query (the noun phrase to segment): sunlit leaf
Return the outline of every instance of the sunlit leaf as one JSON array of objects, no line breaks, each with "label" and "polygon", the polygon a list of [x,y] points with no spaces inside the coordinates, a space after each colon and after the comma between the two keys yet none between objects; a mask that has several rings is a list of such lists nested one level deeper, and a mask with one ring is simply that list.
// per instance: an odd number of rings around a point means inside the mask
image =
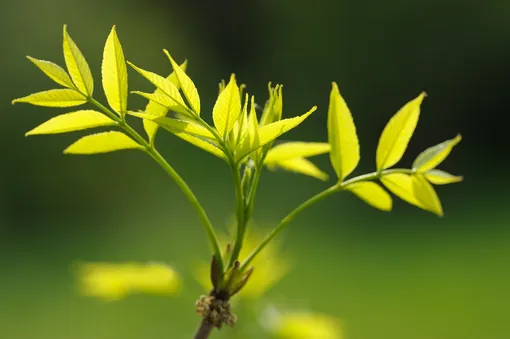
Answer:
[{"label": "sunlit leaf", "polygon": [[280,168],[288,171],[302,174],[316,178],[320,180],[326,181],[328,179],[328,175],[322,171],[315,165],[310,161],[302,157],[298,157],[294,158],[281,161],[275,161],[267,162],[267,157],[264,163],[270,170],[274,170]]},{"label": "sunlit leaf", "polygon": [[446,172],[436,169],[434,169],[424,173],[425,178],[431,183],[437,185],[443,185],[448,184],[455,183],[459,182],[463,180],[463,176],[455,176]]},{"label": "sunlit leaf", "polygon": [[18,103],[26,103],[39,106],[54,107],[69,107],[78,106],[83,104],[87,102],[87,100],[83,95],[76,91],[71,89],[54,89],[45,91],[31,94],[25,97],[16,99],[12,101],[13,104]]},{"label": "sunlit leaf", "polygon": [[170,61],[180,85],[180,87],[193,111],[198,115],[200,115],[200,100],[199,95],[194,83],[184,71],[179,66],[174,60],[171,56],[165,48],[164,51]]},{"label": "sunlit leaf", "polygon": [[102,66],[102,82],[106,97],[109,104],[112,109],[121,115],[125,113],[127,109],[128,87],[127,69],[125,60],[123,50],[116,32],[115,25],[108,37],[104,48]]},{"label": "sunlit leaf", "polygon": [[242,111],[234,125],[232,131],[231,131],[228,139],[231,147],[234,149],[237,148],[238,144],[242,141],[248,131],[248,116],[247,109],[248,111],[249,96],[246,92],[245,98],[245,102],[243,106]]},{"label": "sunlit leaf", "polygon": [[[239,145],[238,153],[235,155],[240,159],[241,159],[259,147],[260,143],[259,134],[259,128],[255,106],[254,96],[252,96],[251,101],[250,113],[248,117],[248,127],[245,136],[242,141]],[[254,158],[258,158],[258,154],[257,156]]]},{"label": "sunlit leaf", "polygon": [[332,165],[340,182],[355,169],[359,162],[360,158],[360,149],[355,125],[349,108],[340,94],[337,84],[333,82],[329,105],[328,116],[328,138],[331,146],[330,157]]},{"label": "sunlit leaf", "polygon": [[116,122],[105,115],[99,112],[92,110],[82,110],[57,116],[43,123],[25,134],[27,136],[41,134],[53,134],[69,132],[104,126],[112,126],[117,124]]},{"label": "sunlit leaf", "polygon": [[422,203],[419,202],[416,197],[413,190],[412,177],[411,175],[402,173],[393,173],[389,174],[386,174],[380,178],[381,181],[387,189],[400,198],[405,201],[413,205],[417,206],[421,208],[425,208]]},{"label": "sunlit leaf", "polygon": [[462,139],[460,135],[457,135],[455,138],[445,141],[439,144],[426,149],[426,150],[419,154],[413,164],[413,170],[420,172],[426,172],[438,166],[450,153],[455,145],[457,145]]},{"label": "sunlit leaf", "polygon": [[421,93],[418,97],[404,105],[390,120],[384,129],[380,138],[376,155],[376,160],[377,170],[385,169],[394,165],[401,159],[415,130],[419,118],[420,110],[420,106],[425,96],[425,93]]},{"label": "sunlit leaf", "polygon": [[109,131],[85,136],[81,138],[64,150],[64,154],[96,154],[128,149],[143,149],[143,147],[132,139],[123,133],[115,131]]},{"label": "sunlit leaf", "polygon": [[442,208],[441,203],[432,185],[420,174],[416,174],[412,176],[412,182],[414,194],[417,200],[422,204],[423,208],[439,216],[443,216],[443,212]]},{"label": "sunlit leaf", "polygon": [[48,61],[40,60],[27,56],[28,59],[33,63],[52,80],[61,85],[68,88],[74,89],[75,87],[71,79],[65,70],[58,65]]},{"label": "sunlit leaf", "polygon": [[207,138],[213,140],[215,139],[214,135],[206,128],[193,122],[189,121],[185,121],[177,119],[158,116],[154,116],[149,114],[130,112],[128,114],[152,121],[164,128],[172,132],[184,132],[200,137]]},{"label": "sunlit leaf", "polygon": [[326,153],[330,151],[330,146],[328,143],[316,142],[284,142],[286,143],[279,144],[271,148],[268,152],[265,158],[264,162],[267,163],[278,161],[284,161],[292,159],[298,157],[309,157]]},{"label": "sunlit leaf", "polygon": [[174,111],[185,114],[189,114],[187,107],[183,100],[178,88],[168,79],[161,76],[155,73],[148,71],[142,69],[129,62],[127,63],[150,82],[157,88],[160,89],[163,94],[169,97],[174,104],[175,105],[171,107]]},{"label": "sunlit leaf", "polygon": [[232,129],[241,112],[241,103],[239,91],[234,74],[232,74],[230,80],[225,89],[219,95],[213,108],[213,118],[214,124],[221,136],[225,139]]},{"label": "sunlit leaf", "polygon": [[174,134],[180,138],[212,154],[225,160],[227,160],[227,159],[223,151],[213,144],[212,142],[196,137],[185,132],[171,131]]},{"label": "sunlit leaf", "polygon": [[176,104],[174,100],[164,93],[160,92],[148,93],[137,91],[132,91],[131,93],[141,96],[166,108],[175,112],[181,113],[189,116],[189,113],[184,109],[180,105]]},{"label": "sunlit leaf", "polygon": [[94,86],[92,75],[89,66],[80,50],[68,34],[66,25],[64,25],[63,51],[66,65],[71,78],[78,89],[84,94],[92,97]]},{"label": "sunlit leaf", "polygon": [[392,199],[390,195],[382,188],[377,184],[373,182],[359,182],[353,184],[347,185],[345,188],[353,193],[363,200],[368,204],[374,207],[384,211],[391,211],[392,207]]},{"label": "sunlit leaf", "polygon": [[[145,113],[158,116],[166,116],[169,110],[169,108],[162,105],[154,101],[150,100],[145,108]],[[145,130],[149,138],[151,144],[153,144],[159,126],[155,123],[149,120],[143,119],[143,125]],[[175,72],[173,72],[166,78],[171,82],[179,89],[179,83]],[[187,61],[185,61],[180,66],[183,71],[185,71],[187,67]],[[159,89],[157,87],[154,93],[158,94],[162,94],[162,91]]]}]

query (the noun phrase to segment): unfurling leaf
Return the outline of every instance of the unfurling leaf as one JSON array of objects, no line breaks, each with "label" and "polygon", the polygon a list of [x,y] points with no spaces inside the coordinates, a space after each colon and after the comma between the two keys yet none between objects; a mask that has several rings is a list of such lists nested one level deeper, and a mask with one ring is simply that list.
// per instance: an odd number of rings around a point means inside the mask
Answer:
[{"label": "unfurling leaf", "polygon": [[117,124],[116,122],[105,115],[99,112],[92,110],[82,110],[57,116],[47,121],[28,132],[24,135],[52,134],[63,133],[82,130],[92,128],[106,126],[113,126]]},{"label": "unfurling leaf", "polygon": [[213,118],[214,124],[220,135],[225,139],[233,128],[241,112],[241,103],[239,89],[236,83],[236,80],[234,74],[232,74],[229,82],[224,90],[219,95],[213,109]]},{"label": "unfurling leaf", "polygon": [[442,208],[441,203],[434,189],[430,183],[420,174],[416,174],[412,176],[412,182],[414,194],[418,201],[420,202],[424,209],[429,211],[439,216],[443,216],[443,212]]},{"label": "unfurling leaf", "polygon": [[75,87],[71,79],[65,70],[58,65],[48,61],[40,60],[27,56],[28,59],[33,63],[52,80],[61,85],[68,88],[75,89]]},{"label": "unfurling leaf", "polygon": [[[236,155],[237,159],[241,159],[252,151],[258,148],[260,144],[259,133],[259,127],[256,113],[255,106],[254,96],[252,96],[251,102],[250,113],[247,120],[248,127],[247,128],[246,134],[243,140],[239,145],[238,153]],[[258,154],[254,158],[258,159]]]},{"label": "unfurling leaf", "polygon": [[96,154],[128,149],[143,149],[143,147],[125,134],[117,131],[109,131],[85,136],[81,138],[64,150],[64,154]]},{"label": "unfurling leaf", "polygon": [[171,56],[165,48],[164,51],[170,61],[180,85],[180,87],[193,111],[199,116],[200,114],[200,100],[199,95],[194,83],[184,71],[180,67],[174,60]]},{"label": "unfurling leaf", "polygon": [[279,144],[271,148],[268,152],[265,158],[264,162],[268,163],[280,161],[284,161],[299,157],[309,157],[326,153],[330,151],[330,146],[328,143],[316,142],[288,142]]},{"label": "unfurling leaf", "polygon": [[414,132],[419,118],[420,110],[420,106],[425,96],[425,93],[421,93],[418,97],[404,105],[390,120],[382,132],[379,142],[376,154],[376,162],[377,170],[380,171],[396,164],[402,157]]},{"label": "unfurling leaf", "polygon": [[[166,116],[169,110],[169,108],[162,105],[154,101],[150,100],[145,109],[145,113],[158,116]],[[150,143],[153,144],[155,139],[156,134],[159,126],[155,123],[149,120],[143,119],[143,125],[145,130],[149,138]],[[179,89],[179,83],[175,72],[173,72],[166,78],[171,82]],[[187,61],[185,61],[180,66],[183,71],[185,71],[187,67]],[[162,94],[162,92],[158,87],[153,94]]]},{"label": "unfurling leaf", "polygon": [[64,25],[63,44],[64,57],[67,68],[72,80],[80,92],[90,97],[93,93],[94,85],[92,75],[89,66],[80,50],[68,34],[66,25]]},{"label": "unfurling leaf", "polygon": [[[170,108],[171,110],[188,115],[190,114],[177,87],[170,80],[159,75],[155,73],[148,71],[142,69],[129,62],[128,63],[129,65],[161,91],[164,95],[168,96],[173,104]],[[150,96],[162,96],[157,94],[153,94]],[[135,92],[138,94],[140,92]]]},{"label": "unfurling leaf", "polygon": [[400,198],[405,201],[411,204],[421,208],[425,209],[422,203],[419,202],[414,193],[412,181],[412,176],[408,174],[400,173],[392,173],[390,174],[386,174],[380,178],[381,181],[387,189]]},{"label": "unfurling leaf", "polygon": [[347,185],[345,188],[353,193],[363,200],[368,204],[374,207],[384,211],[391,211],[392,207],[392,200],[390,195],[382,188],[377,184],[373,182],[359,182],[353,184]]},{"label": "unfurling leaf", "polygon": [[215,138],[213,134],[206,128],[194,122],[190,121],[185,121],[177,119],[165,117],[157,116],[141,113],[130,112],[129,114],[135,116],[152,121],[173,133],[176,132],[184,132],[192,135],[209,139],[214,140]]},{"label": "unfurling leaf", "polygon": [[267,157],[264,163],[270,170],[274,170],[278,168],[281,168],[288,171],[302,174],[313,177],[320,180],[325,181],[328,179],[328,175],[322,171],[310,161],[302,157],[298,157],[294,158],[280,161],[275,161],[267,162]]},{"label": "unfurling leaf", "polygon": [[16,99],[12,101],[13,104],[18,103],[26,103],[39,106],[52,107],[69,107],[78,106],[83,104],[87,102],[87,99],[81,94],[75,90],[69,89],[54,89],[50,90],[34,93],[25,97]]},{"label": "unfurling leaf", "polygon": [[426,172],[433,169],[439,165],[450,153],[455,145],[457,145],[462,139],[460,135],[457,135],[455,138],[448,140],[436,145],[426,149],[426,150],[419,154],[413,164],[413,170],[420,172]]},{"label": "unfurling leaf", "polygon": [[127,69],[123,51],[114,25],[108,37],[104,48],[102,66],[102,81],[103,87],[108,103],[113,110],[121,115],[125,114],[127,109],[128,87]]},{"label": "unfurling leaf", "polygon": [[424,173],[425,178],[431,183],[437,185],[443,185],[448,184],[455,183],[459,182],[463,180],[463,176],[455,176],[446,172],[436,169],[434,169]]},{"label": "unfurling leaf", "polygon": [[355,169],[359,162],[360,158],[360,151],[358,139],[354,122],[349,108],[340,94],[337,84],[333,82],[329,105],[328,116],[328,138],[331,146],[330,157],[332,165],[340,182]]}]

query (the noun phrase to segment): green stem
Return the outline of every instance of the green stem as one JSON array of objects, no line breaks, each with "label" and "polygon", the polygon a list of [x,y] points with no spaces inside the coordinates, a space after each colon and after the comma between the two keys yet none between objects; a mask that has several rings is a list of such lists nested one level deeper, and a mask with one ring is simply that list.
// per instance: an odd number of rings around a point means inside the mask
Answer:
[{"label": "green stem", "polygon": [[184,180],[153,146],[146,141],[143,137],[130,126],[121,118],[99,102],[92,98],[89,98],[89,102],[97,107],[107,115],[118,123],[119,127],[121,128],[135,140],[143,146],[148,154],[160,165],[175,182],[184,194],[195,210],[202,222],[207,234],[215,255],[217,257],[222,273],[224,269],[224,265],[221,253],[220,245],[212,224],[202,206],[193,192]]},{"label": "green stem", "polygon": [[247,221],[245,217],[245,205],[243,193],[239,171],[237,165],[232,164],[231,168],[232,168],[234,179],[234,183],[236,195],[236,204],[237,226],[236,236],[233,250],[230,259],[228,267],[231,267],[238,258],[242,247],[245,233],[246,225]]}]

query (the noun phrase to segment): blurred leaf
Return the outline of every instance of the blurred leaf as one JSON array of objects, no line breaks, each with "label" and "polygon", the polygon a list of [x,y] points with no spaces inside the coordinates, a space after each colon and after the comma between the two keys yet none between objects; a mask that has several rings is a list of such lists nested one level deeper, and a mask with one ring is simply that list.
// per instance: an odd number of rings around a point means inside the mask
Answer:
[{"label": "blurred leaf", "polygon": [[424,173],[425,178],[431,183],[437,185],[441,185],[455,183],[459,182],[463,180],[463,176],[455,176],[446,172],[436,169],[434,169]]},{"label": "blurred leaf", "polygon": [[347,185],[345,188],[353,193],[363,200],[368,204],[378,209],[385,211],[391,211],[392,207],[392,199],[390,195],[382,188],[377,184],[373,182],[359,182],[353,184]]},{"label": "blurred leaf", "polygon": [[241,112],[241,105],[239,89],[236,83],[235,76],[236,75],[232,74],[229,82],[224,90],[219,95],[213,108],[213,118],[214,124],[220,135],[223,137],[224,141],[232,129]]},{"label": "blurred leaf", "polygon": [[40,60],[27,56],[28,59],[33,63],[52,80],[61,85],[68,88],[75,89],[75,86],[66,71],[58,65],[51,62],[50,61]]},{"label": "blurred leaf", "polygon": [[87,102],[87,99],[81,94],[75,90],[69,89],[54,89],[35,93],[29,95],[25,97],[19,98],[12,101],[13,104],[18,103],[28,103],[33,105],[49,107],[69,107],[78,106],[83,104]]},{"label": "blurred leaf", "polygon": [[376,155],[376,160],[377,170],[380,171],[396,164],[402,157],[414,132],[419,118],[420,110],[420,106],[425,96],[425,93],[421,93],[418,97],[404,105],[390,120],[384,129],[380,138]]},{"label": "blurred leaf", "polygon": [[164,51],[170,61],[180,85],[180,87],[193,111],[199,116],[200,114],[200,100],[199,95],[194,83],[189,77],[179,66],[174,60],[171,56],[165,48]]},{"label": "blurred leaf", "polygon": [[461,135],[457,135],[455,138],[445,141],[437,145],[428,148],[424,151],[418,155],[413,164],[413,170],[420,172],[426,172],[438,166],[450,153],[455,145],[456,145],[462,140]]},{"label": "blurred leaf", "polygon": [[269,169],[273,170],[277,168],[281,168],[288,171],[302,174],[316,178],[320,180],[326,181],[328,179],[328,175],[322,171],[310,161],[302,157],[298,157],[286,160],[267,162],[265,160],[265,164]]},{"label": "blurred leaf", "polygon": [[425,179],[423,175],[419,174],[412,175],[412,182],[414,194],[417,199],[422,205],[424,209],[429,211],[439,216],[443,216],[443,212],[442,208],[441,203],[434,189],[430,183]]},{"label": "blurred leaf", "polygon": [[[162,105],[154,101],[150,100],[145,108],[145,113],[158,116],[166,116],[168,112],[169,108]],[[153,144],[155,139],[156,134],[159,126],[155,123],[149,120],[143,119],[143,125],[145,130],[149,138],[150,143]],[[175,72],[173,72],[166,78],[171,82],[179,89],[179,83]],[[187,67],[187,61],[184,61],[180,66],[183,71],[185,71]],[[157,87],[154,94],[162,94],[162,91]]]},{"label": "blurred leaf", "polygon": [[147,119],[154,122],[160,126],[163,127],[173,133],[176,132],[185,132],[191,134],[195,136],[207,138],[215,141],[214,135],[207,129],[198,124],[191,121],[185,121],[177,119],[159,116],[155,116],[148,114],[141,113],[129,112],[129,114],[143,119]]},{"label": "blurred leaf", "polygon": [[25,134],[27,136],[41,134],[53,134],[69,132],[104,126],[112,126],[117,124],[116,122],[105,115],[99,112],[91,110],[82,110],[57,116],[43,123]]},{"label": "blurred leaf", "polygon": [[274,337],[278,339],[342,339],[343,337],[340,325],[337,319],[328,315],[302,311],[289,311],[281,313],[277,311],[272,311],[277,314],[270,315],[271,319],[265,326]]},{"label": "blurred leaf", "polygon": [[318,142],[284,142],[286,143],[279,144],[273,147],[268,151],[267,155],[264,160],[265,163],[269,163],[279,161],[284,161],[292,159],[298,157],[309,157],[326,153],[330,151],[330,144],[326,143]]},{"label": "blurred leaf", "polygon": [[115,111],[121,115],[125,114],[127,109],[128,89],[127,69],[123,51],[114,25],[108,37],[104,48],[102,66],[102,81],[105,94],[110,107]]},{"label": "blurred leaf", "polygon": [[360,158],[360,149],[355,125],[350,111],[344,100],[340,94],[337,84],[333,81],[330,97],[328,113],[328,139],[331,146],[330,157],[332,165],[340,182],[355,169],[359,162]]},{"label": "blurred leaf", "polygon": [[74,83],[80,92],[90,97],[93,93],[94,85],[92,75],[89,66],[80,50],[68,34],[66,25],[64,25],[63,49],[65,61],[68,71]]},{"label": "blurred leaf", "polygon": [[413,188],[412,179],[411,175],[402,173],[390,173],[392,174],[387,174],[381,177],[381,181],[387,189],[400,198],[405,201],[411,204],[419,207],[425,209],[425,208],[421,202],[419,202],[414,193]]},{"label": "blurred leaf", "polygon": [[85,136],[81,138],[64,150],[64,154],[96,154],[128,149],[143,149],[143,147],[132,139],[123,133],[115,131],[109,131]]}]

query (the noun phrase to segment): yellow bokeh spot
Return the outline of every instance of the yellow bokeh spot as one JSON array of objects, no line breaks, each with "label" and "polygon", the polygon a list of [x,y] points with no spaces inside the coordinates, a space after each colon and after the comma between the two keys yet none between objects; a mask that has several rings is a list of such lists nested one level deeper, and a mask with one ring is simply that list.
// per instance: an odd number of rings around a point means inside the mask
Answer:
[{"label": "yellow bokeh spot", "polygon": [[270,332],[271,331],[275,337],[283,339],[341,339],[342,335],[340,325],[336,318],[323,314],[304,312],[289,312],[276,315],[274,320],[270,322],[272,323]]}]

